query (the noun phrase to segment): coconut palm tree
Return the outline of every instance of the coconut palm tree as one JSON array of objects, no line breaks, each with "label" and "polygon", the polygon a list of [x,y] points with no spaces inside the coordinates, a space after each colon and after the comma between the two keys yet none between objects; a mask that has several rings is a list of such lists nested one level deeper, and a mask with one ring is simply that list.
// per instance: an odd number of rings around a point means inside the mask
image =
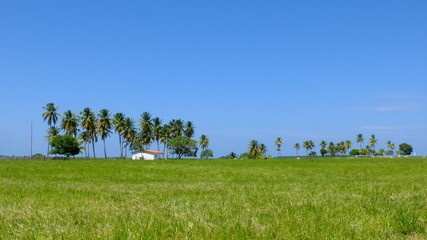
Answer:
[{"label": "coconut palm tree", "polygon": [[78,130],[79,122],[79,118],[75,115],[77,114],[72,113],[71,110],[67,110],[62,117],[61,125],[61,129],[62,129],[65,131],[65,135],[71,135],[75,137],[77,137],[77,136],[79,129]]},{"label": "coconut palm tree", "polygon": [[[53,122],[53,125],[55,125],[60,115],[57,111],[59,108],[54,105],[54,103],[49,103],[44,107],[42,108],[46,110],[46,112],[42,113],[42,116],[45,122],[47,119],[48,126],[51,127]],[[47,156],[49,157],[50,140],[48,140],[48,149]],[[48,132],[50,130],[49,128]]]},{"label": "coconut palm tree", "polygon": [[84,150],[86,154],[85,154],[88,159],[89,157],[89,153],[90,147],[89,149],[89,144],[91,141],[91,136],[89,132],[88,131],[84,131],[80,133],[79,138],[81,140],[81,144],[85,145],[84,146]]},{"label": "coconut palm tree", "polygon": [[374,134],[372,134],[370,139],[370,143],[369,144],[373,151],[375,152],[375,147],[378,141],[378,139],[376,139]]},{"label": "coconut palm tree", "polygon": [[325,149],[327,145],[326,141],[322,140],[319,145],[322,149]]},{"label": "coconut palm tree", "polygon": [[259,146],[259,150],[258,150],[261,155],[266,153],[267,152],[267,148],[265,144],[260,144]]},{"label": "coconut palm tree", "polygon": [[260,154],[259,144],[258,141],[254,140],[251,140],[249,144],[248,153],[251,156],[255,158]]},{"label": "coconut palm tree", "polygon": [[182,120],[179,119],[177,120],[174,119],[170,121],[169,125],[171,128],[172,138],[173,138],[184,135],[183,134],[184,128],[184,124]]},{"label": "coconut palm tree", "polygon": [[122,113],[116,113],[113,117],[113,123],[115,131],[118,135],[119,137],[120,153],[120,157],[123,158],[123,148],[122,139],[124,132],[125,119],[125,115]]},{"label": "coconut palm tree", "polygon": [[275,144],[277,148],[278,155],[278,157],[281,151],[281,146],[283,143],[283,142],[282,138],[278,137],[275,141]]},{"label": "coconut palm tree", "polygon": [[156,140],[157,146],[157,150],[160,151],[160,143],[162,124],[162,120],[158,117],[157,117],[153,119],[153,135],[155,142]]},{"label": "coconut palm tree", "polygon": [[352,142],[350,140],[346,140],[344,145],[347,151],[346,150],[346,155],[348,151],[349,152],[352,146]]},{"label": "coconut palm tree", "polygon": [[331,156],[334,156],[336,151],[336,148],[334,143],[332,142],[330,142],[328,146],[328,151]]},{"label": "coconut palm tree", "polygon": [[169,125],[165,124],[161,129],[161,134],[160,141],[163,143],[165,158],[168,159],[168,143],[171,138],[172,138],[171,127]]},{"label": "coconut palm tree", "polygon": [[393,143],[390,141],[389,140],[386,144],[388,148],[389,148],[392,154],[393,155],[394,155],[394,151],[395,147],[394,143]]},{"label": "coconut palm tree", "polygon": [[307,149],[306,150],[306,151],[308,157],[308,151],[313,149],[314,147],[315,146],[313,141],[310,140],[308,141],[303,142],[303,148]]},{"label": "coconut palm tree", "polygon": [[47,120],[49,126],[51,126],[53,122],[53,125],[55,125],[60,115],[57,111],[59,108],[54,105],[54,103],[49,103],[44,107],[42,108],[46,110],[47,111],[42,114],[45,122]]},{"label": "coconut palm tree", "polygon": [[298,157],[298,152],[300,148],[300,144],[299,143],[295,143],[294,146],[294,147],[296,150],[296,154]]},{"label": "coconut palm tree", "polygon": [[204,150],[208,147],[210,142],[209,143],[209,138],[205,135],[201,135],[199,139],[199,144],[202,149],[201,153],[203,153]]},{"label": "coconut palm tree", "polygon": [[358,134],[357,137],[356,142],[360,144],[360,149],[362,149],[362,144],[364,141],[363,135],[362,134]]},{"label": "coconut palm tree", "polygon": [[93,154],[94,158],[96,158],[95,147],[95,143],[98,139],[97,138],[98,127],[97,129],[98,121],[98,120],[95,115],[91,110],[91,109],[87,107],[81,113],[81,125],[88,133],[90,137],[90,141],[92,144]]},{"label": "coconut palm tree", "polygon": [[227,158],[234,159],[235,159],[239,156],[234,152],[232,152],[228,154],[227,157]]},{"label": "coconut palm tree", "polygon": [[192,138],[194,136],[195,130],[194,124],[190,121],[187,121],[185,125],[184,133],[184,137],[185,136],[189,138]]},{"label": "coconut palm tree", "polygon": [[49,155],[50,149],[50,143],[53,137],[58,135],[60,131],[60,129],[54,126],[50,126],[47,131],[46,141],[48,142],[48,148],[47,150]]},{"label": "coconut palm tree", "polygon": [[105,109],[102,109],[98,114],[99,121],[98,124],[99,133],[104,144],[104,157],[107,158],[106,149],[106,138],[109,137],[112,132],[111,130],[113,126],[113,121],[110,117],[110,113],[109,110]]},{"label": "coconut palm tree", "polygon": [[144,146],[147,147],[152,143],[153,139],[153,124],[151,118],[151,114],[147,112],[143,112],[145,113],[141,114],[141,118],[139,122],[141,130],[140,135],[139,133],[139,138]]},{"label": "coconut palm tree", "polygon": [[126,149],[127,147],[131,147],[132,145],[135,141],[137,134],[135,126],[135,121],[128,117],[124,119],[124,123],[123,134],[125,149],[125,158],[126,156]]}]

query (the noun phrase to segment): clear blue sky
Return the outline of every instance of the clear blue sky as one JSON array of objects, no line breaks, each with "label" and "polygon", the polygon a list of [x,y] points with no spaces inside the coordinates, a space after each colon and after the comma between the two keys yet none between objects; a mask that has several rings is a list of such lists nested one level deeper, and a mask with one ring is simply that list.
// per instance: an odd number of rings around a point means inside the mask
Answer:
[{"label": "clear blue sky", "polygon": [[[255,139],[268,146],[270,155],[276,156],[274,141],[278,136],[284,139],[283,155],[294,155],[293,143],[312,140],[317,144],[322,140],[331,141],[354,140],[359,132],[367,138],[374,133],[379,140],[378,146],[384,148],[388,139],[397,145],[403,142],[411,143],[418,155],[427,155],[427,0],[395,1],[391,0],[373,1],[125,1],[22,1],[2,0],[0,4],[0,78],[1,84],[0,155],[29,155],[30,121],[34,126],[34,153],[46,153],[47,145],[44,138],[47,127],[41,116],[46,103],[53,102],[60,107],[60,114],[69,109],[77,113],[87,106],[96,112],[105,107],[114,113],[121,112],[136,119],[145,111],[166,121],[179,118],[195,122],[197,139],[201,134],[208,134],[216,158],[232,151],[239,153],[245,152],[249,141]],[[110,156],[118,155],[118,137],[114,134],[108,141],[107,151]],[[98,156],[102,156],[102,142],[97,143]]]}]

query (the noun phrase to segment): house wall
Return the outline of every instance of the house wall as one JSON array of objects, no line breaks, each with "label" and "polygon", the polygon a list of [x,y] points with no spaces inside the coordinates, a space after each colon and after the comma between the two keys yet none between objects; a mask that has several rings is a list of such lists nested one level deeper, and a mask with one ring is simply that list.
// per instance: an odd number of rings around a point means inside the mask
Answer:
[{"label": "house wall", "polygon": [[143,159],[146,160],[153,160],[158,159],[157,155],[146,153],[136,153],[132,155],[132,159],[135,160]]}]

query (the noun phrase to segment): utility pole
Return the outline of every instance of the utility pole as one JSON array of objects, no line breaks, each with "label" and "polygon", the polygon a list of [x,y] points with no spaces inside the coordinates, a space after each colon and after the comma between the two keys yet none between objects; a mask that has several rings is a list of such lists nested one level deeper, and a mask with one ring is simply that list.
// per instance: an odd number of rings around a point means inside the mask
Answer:
[{"label": "utility pole", "polygon": [[32,151],[32,145],[33,131],[33,127],[32,122],[31,120],[30,135],[30,160],[32,160],[32,154],[33,156]]}]

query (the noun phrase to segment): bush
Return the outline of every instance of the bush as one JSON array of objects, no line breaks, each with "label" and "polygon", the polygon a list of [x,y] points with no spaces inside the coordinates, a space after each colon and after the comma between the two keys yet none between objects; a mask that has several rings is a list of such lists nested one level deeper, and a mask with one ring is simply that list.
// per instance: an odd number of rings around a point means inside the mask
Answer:
[{"label": "bush", "polygon": [[75,137],[66,135],[67,136],[58,135],[53,137],[50,143],[52,149],[49,153],[54,154],[65,155],[66,157],[73,156],[79,154],[80,150],[79,144],[76,138]]},{"label": "bush", "polygon": [[410,155],[413,151],[413,150],[412,146],[406,143],[403,143],[399,145],[399,151],[400,151],[402,155]]},{"label": "bush", "polygon": [[350,155],[352,156],[361,155],[361,154],[359,149],[353,149],[350,151]]}]

